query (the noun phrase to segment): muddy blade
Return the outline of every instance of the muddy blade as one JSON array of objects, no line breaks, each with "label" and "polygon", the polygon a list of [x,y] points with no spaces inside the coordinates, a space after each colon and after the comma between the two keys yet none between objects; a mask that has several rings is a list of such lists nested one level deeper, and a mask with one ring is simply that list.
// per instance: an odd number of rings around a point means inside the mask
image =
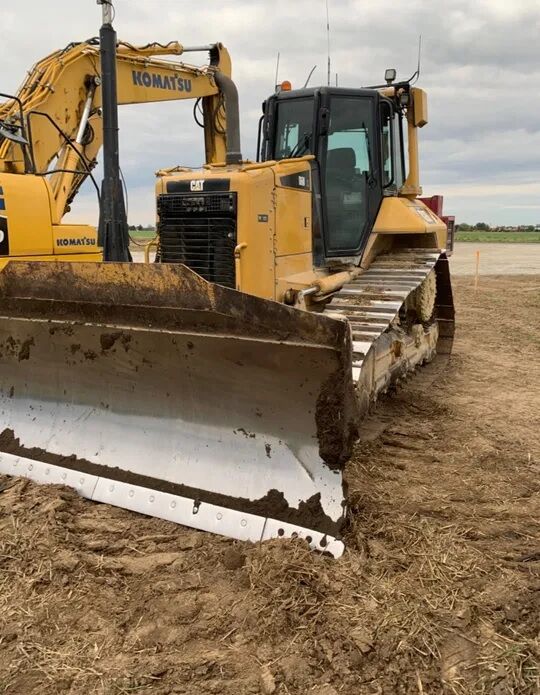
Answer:
[{"label": "muddy blade", "polygon": [[90,498],[238,538],[257,539],[299,533],[339,555],[343,545],[335,540],[344,516],[341,468],[347,457],[355,415],[350,365],[351,345],[346,323],[310,314],[209,284],[183,266],[11,263],[0,275],[0,410],[0,471],[74,486]]}]

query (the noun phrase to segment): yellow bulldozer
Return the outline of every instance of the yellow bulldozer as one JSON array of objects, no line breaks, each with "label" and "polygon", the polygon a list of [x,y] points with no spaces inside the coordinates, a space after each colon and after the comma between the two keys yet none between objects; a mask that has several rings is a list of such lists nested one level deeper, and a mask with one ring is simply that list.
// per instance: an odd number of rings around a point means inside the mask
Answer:
[{"label": "yellow bulldozer", "polygon": [[[7,263],[0,276],[0,472],[71,486],[88,498],[246,541],[299,535],[315,548],[337,557],[345,550],[341,535],[347,509],[342,476],[363,415],[378,395],[417,366],[451,349],[455,321],[446,248],[446,224],[419,200],[418,130],[427,123],[426,93],[388,71],[385,85],[356,89],[327,87],[293,90],[285,83],[265,101],[259,127],[258,161],[245,161],[241,155],[237,96],[224,47],[210,47],[210,65],[203,69],[163,67],[150,57],[157,45],[137,49],[121,43],[118,52],[119,99],[122,103],[202,96],[207,162],[201,170],[174,169],[157,172],[157,262],[150,264],[96,262],[96,233],[86,227],[80,234],[95,241],[88,248],[57,241],[79,239],[78,230],[61,224],[61,218],[99,150],[99,79],[91,45],[78,44],[67,49],[83,56],[68,83],[74,101],[63,110],[70,130],[57,118],[44,118],[60,155],[54,173],[50,175],[51,147],[38,158],[44,139],[36,136],[31,90],[45,89],[41,76],[0,108],[2,185],[9,244],[0,250]],[[191,91],[173,92],[163,75],[190,70]],[[59,71],[57,60],[45,61]]]}]

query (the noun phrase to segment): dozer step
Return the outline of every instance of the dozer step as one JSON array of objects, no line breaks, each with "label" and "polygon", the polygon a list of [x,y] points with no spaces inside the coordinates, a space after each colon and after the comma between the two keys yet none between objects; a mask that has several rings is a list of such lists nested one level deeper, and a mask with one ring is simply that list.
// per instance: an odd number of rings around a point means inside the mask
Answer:
[{"label": "dozer step", "polygon": [[378,257],[375,262],[377,265],[384,260],[393,259],[401,260],[402,259],[410,260],[412,257],[421,258],[425,257],[436,261],[442,250],[434,250],[423,248],[419,248],[417,249],[404,249],[397,252],[383,254]]},{"label": "dozer step", "polygon": [[352,312],[352,311],[347,314],[343,311],[338,312],[333,310],[332,312],[328,312],[328,316],[337,317],[341,319],[347,317],[348,317],[350,323],[360,323],[366,326],[372,326],[378,328],[388,325],[388,321],[390,321],[394,318],[394,314],[374,314],[370,315],[366,312],[356,311]]},{"label": "dozer step", "polygon": [[407,270],[396,268],[378,268],[375,266],[366,271],[370,273],[371,276],[379,279],[396,280],[406,280],[410,278],[419,278],[423,276],[423,270]]},{"label": "dozer step", "polygon": [[388,321],[392,319],[394,315],[386,315],[388,320],[384,320],[385,315],[381,315],[372,317],[368,317],[358,312],[345,314],[344,312],[340,313],[327,311],[325,314],[332,318],[335,318],[339,320],[348,320],[349,323],[354,330],[358,330],[363,329],[369,332],[373,332],[379,334],[388,325]]},{"label": "dozer step", "polygon": [[371,347],[373,342],[371,339],[366,341],[353,341],[353,355],[360,355],[365,356]]},{"label": "dozer step", "polygon": [[351,316],[350,323],[354,335],[355,332],[362,332],[370,334],[379,335],[383,331],[384,331],[388,324],[386,323],[364,323],[356,320]]},{"label": "dozer step", "polygon": [[353,338],[353,342],[369,342],[370,344],[376,340],[380,333],[365,333],[357,332],[353,331],[352,336]]},{"label": "dozer step", "polygon": [[413,266],[416,271],[417,269],[436,262],[437,258],[422,258],[397,259],[391,258],[387,260],[378,261],[377,268],[386,270],[391,269],[398,269],[402,271],[412,270]]},{"label": "dozer step", "polygon": [[358,297],[362,297],[366,299],[380,299],[381,296],[391,298],[401,297],[409,293],[396,290],[392,291],[387,291],[381,288],[381,289],[375,288],[371,285],[369,288],[363,289],[359,288],[359,289],[345,287],[334,295],[339,298]]},{"label": "dozer step", "polygon": [[371,277],[364,279],[360,278],[354,281],[356,282],[350,284],[350,288],[364,288],[377,287],[378,289],[397,290],[401,291],[413,289],[418,285],[418,281],[415,279],[408,279],[401,281],[376,278]]},{"label": "dozer step", "polygon": [[353,300],[339,302],[333,299],[331,305],[330,303],[324,313],[328,310],[333,311],[334,309],[348,316],[348,311],[369,312],[376,313],[382,315],[389,315],[394,316],[401,306],[402,302],[389,301],[368,301],[362,302],[357,299]]}]

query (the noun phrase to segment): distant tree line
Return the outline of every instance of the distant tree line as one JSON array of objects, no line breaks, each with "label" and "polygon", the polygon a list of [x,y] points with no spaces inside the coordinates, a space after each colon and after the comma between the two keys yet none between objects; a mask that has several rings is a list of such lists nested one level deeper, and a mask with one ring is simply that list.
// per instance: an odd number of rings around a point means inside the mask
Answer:
[{"label": "distant tree line", "polygon": [[501,231],[501,232],[509,230],[516,231],[527,231],[532,232],[540,230],[540,225],[523,225],[511,226],[507,225],[499,226],[491,226],[484,222],[479,222],[473,225],[466,223],[459,223],[456,227],[456,231]]},{"label": "distant tree line", "polygon": [[155,231],[155,226],[151,224],[144,226],[140,224],[138,225],[128,225],[129,231]]}]

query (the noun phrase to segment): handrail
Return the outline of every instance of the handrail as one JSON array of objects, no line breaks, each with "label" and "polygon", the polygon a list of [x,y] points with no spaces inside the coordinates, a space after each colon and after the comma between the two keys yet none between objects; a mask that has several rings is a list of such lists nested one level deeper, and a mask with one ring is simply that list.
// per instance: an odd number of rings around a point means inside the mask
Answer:
[{"label": "handrail", "polygon": [[22,100],[17,96],[5,93],[0,93],[0,97],[14,100],[19,105],[19,113],[21,133],[22,137],[28,142],[23,146],[23,150],[25,159],[25,173],[35,173],[35,162],[33,150],[33,146],[30,133],[27,134],[24,119],[24,110]]}]

